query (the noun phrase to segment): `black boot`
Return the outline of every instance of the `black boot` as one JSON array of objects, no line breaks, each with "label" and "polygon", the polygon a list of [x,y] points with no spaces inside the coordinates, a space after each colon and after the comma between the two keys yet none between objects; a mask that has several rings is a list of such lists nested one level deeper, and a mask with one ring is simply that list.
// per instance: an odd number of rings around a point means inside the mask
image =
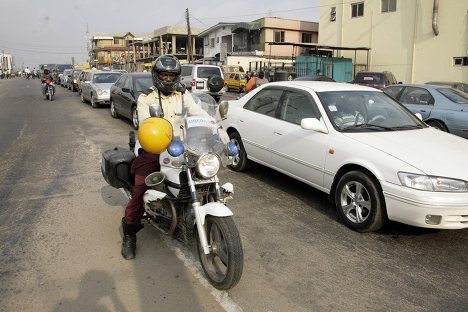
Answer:
[{"label": "black boot", "polygon": [[126,259],[131,259],[135,258],[136,242],[136,233],[144,226],[140,223],[126,223],[122,218],[123,237],[121,255]]}]

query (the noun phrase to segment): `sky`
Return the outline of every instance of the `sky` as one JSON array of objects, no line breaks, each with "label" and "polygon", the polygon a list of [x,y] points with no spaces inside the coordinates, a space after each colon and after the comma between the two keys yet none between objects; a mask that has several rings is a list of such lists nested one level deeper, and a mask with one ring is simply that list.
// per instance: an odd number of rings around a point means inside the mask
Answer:
[{"label": "sky", "polygon": [[274,17],[315,22],[319,22],[319,0],[265,0],[237,1],[223,0],[193,1],[179,0],[175,1],[145,0],[40,0],[0,0],[0,51],[13,55],[15,65],[20,68],[22,66],[32,68],[40,64],[53,63],[71,63],[73,58],[76,64],[86,62],[87,58],[86,35],[96,33],[127,32],[151,32],[161,27],[172,25],[186,26],[186,9],[190,10],[190,27],[210,28],[220,22],[247,22],[264,17]]}]

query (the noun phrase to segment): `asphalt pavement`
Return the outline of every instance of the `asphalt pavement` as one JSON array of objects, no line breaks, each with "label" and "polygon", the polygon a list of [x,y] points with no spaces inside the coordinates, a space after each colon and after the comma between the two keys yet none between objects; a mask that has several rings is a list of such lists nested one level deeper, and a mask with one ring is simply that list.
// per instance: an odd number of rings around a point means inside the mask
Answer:
[{"label": "asphalt pavement", "polygon": [[[0,230],[0,311],[298,311],[466,311],[468,307],[468,230],[430,230],[392,223],[375,233],[357,233],[344,226],[325,194],[291,178],[260,165],[253,164],[247,172],[239,173],[224,169],[220,172],[220,181],[234,184],[234,199],[228,202],[241,236],[244,249],[244,272],[238,286],[226,292],[215,291],[204,279],[193,242],[187,246],[161,234],[147,225],[138,235],[136,260],[127,261],[120,256],[121,233],[120,222],[127,200],[121,192],[107,185],[100,172],[101,152],[116,146],[126,147],[131,124],[129,120],[111,118],[108,107],[93,108],[81,102],[78,94],[57,86],[55,101],[42,101],[39,80],[0,80]],[[221,99],[234,99],[239,95],[230,91]]]}]

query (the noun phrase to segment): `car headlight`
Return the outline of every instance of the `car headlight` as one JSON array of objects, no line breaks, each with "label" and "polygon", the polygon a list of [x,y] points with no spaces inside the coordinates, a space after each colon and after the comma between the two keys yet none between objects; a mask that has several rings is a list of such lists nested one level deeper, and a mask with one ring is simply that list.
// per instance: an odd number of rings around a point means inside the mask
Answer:
[{"label": "car headlight", "polygon": [[196,169],[199,175],[202,177],[207,179],[212,177],[216,175],[220,167],[220,162],[219,157],[215,154],[211,153],[207,153],[200,157],[197,162]]},{"label": "car headlight", "polygon": [[468,192],[468,182],[461,180],[442,177],[422,175],[403,172],[399,172],[398,175],[401,183],[405,186],[419,190],[441,192]]},{"label": "car headlight", "polygon": [[102,89],[97,89],[96,91],[97,95],[100,95],[98,96],[102,95],[103,92]]}]

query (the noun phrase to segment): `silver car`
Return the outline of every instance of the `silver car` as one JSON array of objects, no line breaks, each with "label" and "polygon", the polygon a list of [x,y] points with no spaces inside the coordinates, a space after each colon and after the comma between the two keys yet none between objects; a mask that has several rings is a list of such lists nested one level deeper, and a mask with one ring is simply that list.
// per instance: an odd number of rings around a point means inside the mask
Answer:
[{"label": "silver car", "polygon": [[81,87],[82,90],[81,95],[81,101],[84,103],[88,101],[91,102],[91,106],[94,108],[101,104],[110,104],[110,88],[122,74],[121,72],[105,71],[95,71],[91,72],[88,72],[85,77]]}]

